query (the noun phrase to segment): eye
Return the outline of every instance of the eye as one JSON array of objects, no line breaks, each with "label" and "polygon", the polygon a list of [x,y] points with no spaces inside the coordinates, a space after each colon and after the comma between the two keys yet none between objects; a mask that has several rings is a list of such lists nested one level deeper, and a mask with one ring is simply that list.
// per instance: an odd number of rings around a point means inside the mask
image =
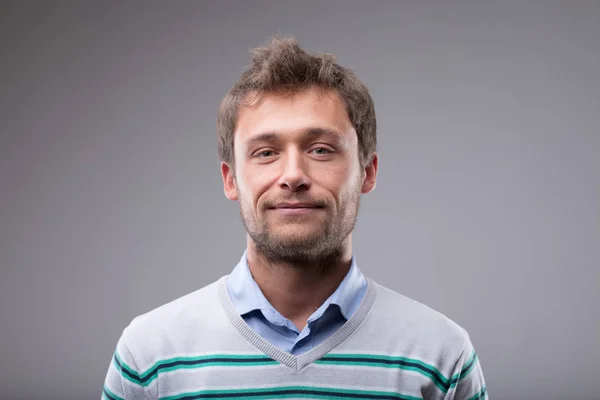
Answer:
[{"label": "eye", "polygon": [[325,147],[319,147],[315,148],[311,151],[318,155],[327,155],[332,153],[334,152],[330,149]]},{"label": "eye", "polygon": [[263,150],[253,154],[256,156],[254,157],[262,158],[266,158],[271,157],[276,153],[272,150]]}]

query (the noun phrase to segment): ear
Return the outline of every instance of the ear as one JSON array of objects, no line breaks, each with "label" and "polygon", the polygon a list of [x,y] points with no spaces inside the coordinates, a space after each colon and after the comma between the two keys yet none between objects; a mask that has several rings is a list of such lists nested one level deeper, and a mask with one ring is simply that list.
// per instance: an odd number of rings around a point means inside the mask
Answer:
[{"label": "ear", "polygon": [[361,193],[364,194],[368,193],[375,189],[378,165],[378,153],[373,153],[371,160],[364,169],[364,177],[361,190]]},{"label": "ear", "polygon": [[221,171],[223,180],[224,190],[225,195],[229,200],[238,201],[238,192],[235,179],[235,172],[233,167],[223,161],[221,164]]}]

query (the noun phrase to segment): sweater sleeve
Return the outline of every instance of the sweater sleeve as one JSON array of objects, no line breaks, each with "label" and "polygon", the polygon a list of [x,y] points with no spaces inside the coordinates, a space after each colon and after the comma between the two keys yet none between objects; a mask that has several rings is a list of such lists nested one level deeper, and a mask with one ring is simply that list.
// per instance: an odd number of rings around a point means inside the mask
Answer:
[{"label": "sweater sleeve", "polygon": [[117,343],[117,346],[113,355],[105,378],[101,400],[146,400],[145,388],[142,384],[141,374],[132,355],[126,345],[124,339],[125,331]]},{"label": "sweater sleeve", "polygon": [[489,400],[484,377],[479,359],[467,332],[465,330],[466,342],[457,362],[454,369],[451,380],[451,385],[455,388],[450,390],[444,400]]}]

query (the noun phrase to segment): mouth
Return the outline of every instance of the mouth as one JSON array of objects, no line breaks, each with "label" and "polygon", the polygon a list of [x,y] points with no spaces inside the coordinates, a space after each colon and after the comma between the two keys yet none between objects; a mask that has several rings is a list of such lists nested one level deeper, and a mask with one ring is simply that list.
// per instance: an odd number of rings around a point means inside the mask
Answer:
[{"label": "mouth", "polygon": [[269,209],[275,211],[281,214],[288,215],[306,214],[318,211],[324,209],[324,207],[316,204],[310,203],[280,203]]}]

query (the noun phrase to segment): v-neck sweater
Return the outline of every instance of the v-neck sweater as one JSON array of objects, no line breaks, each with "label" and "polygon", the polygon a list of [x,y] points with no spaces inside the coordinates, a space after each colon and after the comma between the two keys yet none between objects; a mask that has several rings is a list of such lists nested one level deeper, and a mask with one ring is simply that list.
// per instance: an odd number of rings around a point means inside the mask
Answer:
[{"label": "v-neck sweater", "polygon": [[476,400],[488,398],[481,366],[468,334],[463,328],[442,314],[418,302],[384,287],[367,277],[368,287],[360,306],[348,321],[330,337],[306,353],[296,356],[276,347],[251,329],[237,312],[228,294],[225,276],[211,284],[133,319],[120,336],[106,376],[102,397],[109,400],[188,400],[206,398],[241,398],[264,399],[278,398],[349,399],[403,399]]}]

